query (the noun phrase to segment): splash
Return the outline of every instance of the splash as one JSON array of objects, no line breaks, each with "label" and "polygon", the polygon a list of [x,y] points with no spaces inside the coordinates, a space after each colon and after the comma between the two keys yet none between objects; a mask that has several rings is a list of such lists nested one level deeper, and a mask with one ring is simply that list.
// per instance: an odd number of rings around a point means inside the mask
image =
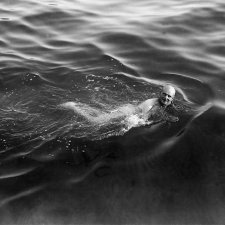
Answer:
[{"label": "splash", "polygon": [[[2,121],[0,126],[1,132],[0,142],[3,151],[7,151],[22,143],[33,144],[33,149],[37,149],[44,144],[60,138],[67,140],[74,139],[101,140],[113,136],[121,136],[133,128],[142,126],[151,125],[154,121],[171,120],[165,113],[159,111],[155,117],[149,120],[138,111],[138,105],[147,99],[155,98],[159,95],[160,89],[159,83],[140,78],[125,74],[108,74],[104,76],[78,73],[70,71],[63,80],[65,82],[54,82],[44,75],[35,73],[30,73],[20,78],[17,82],[21,82],[22,89],[16,89],[8,90],[1,96],[1,103],[0,116]],[[178,90],[177,97],[177,106],[182,105],[182,96]],[[24,153],[18,153],[26,155],[26,149]]]}]

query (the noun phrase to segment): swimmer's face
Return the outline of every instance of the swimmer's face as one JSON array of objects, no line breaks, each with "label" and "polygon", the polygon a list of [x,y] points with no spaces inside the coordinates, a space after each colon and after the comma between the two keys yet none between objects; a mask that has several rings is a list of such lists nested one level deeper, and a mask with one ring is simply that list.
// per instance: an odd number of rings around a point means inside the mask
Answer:
[{"label": "swimmer's face", "polygon": [[164,86],[160,96],[160,102],[165,106],[167,106],[171,104],[174,98],[175,94],[175,90],[172,86],[168,85],[166,86]]}]

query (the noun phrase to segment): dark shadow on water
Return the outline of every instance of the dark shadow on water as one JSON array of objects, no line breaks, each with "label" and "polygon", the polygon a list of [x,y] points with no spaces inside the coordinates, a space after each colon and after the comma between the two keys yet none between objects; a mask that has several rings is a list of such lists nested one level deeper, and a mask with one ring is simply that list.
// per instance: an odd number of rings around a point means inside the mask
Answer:
[{"label": "dark shadow on water", "polygon": [[[72,143],[84,151],[78,153],[67,150],[53,160],[38,162],[38,157],[31,154],[24,158],[16,159],[5,163],[10,167],[15,166],[19,168],[23,165],[29,165],[35,167],[32,171],[16,178],[4,179],[1,186],[5,196],[14,196],[27,190],[44,185],[44,187],[2,205],[1,224],[11,223],[16,224],[38,224],[44,221],[48,224],[69,224],[73,223],[94,224],[169,224],[173,223],[182,224],[214,224],[223,221],[224,195],[224,163],[225,158],[224,149],[225,145],[223,127],[224,115],[218,112],[216,108],[213,108],[194,120],[185,130],[179,128],[180,124],[158,124],[153,127],[135,128],[122,137],[112,137],[106,140],[98,141],[81,141]],[[161,150],[159,147],[163,137],[170,140],[177,139],[161,154],[151,154]],[[42,151],[47,151],[51,148],[55,149],[54,143],[42,147]]]}]

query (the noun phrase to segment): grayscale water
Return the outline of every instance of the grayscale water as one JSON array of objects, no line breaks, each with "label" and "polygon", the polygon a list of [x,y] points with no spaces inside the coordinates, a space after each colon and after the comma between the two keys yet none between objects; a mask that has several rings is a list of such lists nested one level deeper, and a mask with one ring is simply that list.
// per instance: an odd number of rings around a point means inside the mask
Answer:
[{"label": "grayscale water", "polygon": [[[154,224],[223,224],[225,220],[225,113],[225,28],[225,4],[222,0],[196,1],[190,0],[184,1],[172,0],[162,1],[94,0],[50,0],[46,1],[22,0],[14,1],[2,0],[0,4],[0,161],[0,224]],[[175,104],[179,109],[179,121],[175,123],[165,122],[162,117],[159,124],[152,121],[146,123],[134,117],[121,116],[108,121],[109,114],[121,108],[125,113],[146,99],[159,96],[161,88],[164,83],[173,84],[177,91]],[[74,102],[77,107],[89,115],[104,115],[100,123],[93,123],[91,119],[60,106],[67,102]]]}]

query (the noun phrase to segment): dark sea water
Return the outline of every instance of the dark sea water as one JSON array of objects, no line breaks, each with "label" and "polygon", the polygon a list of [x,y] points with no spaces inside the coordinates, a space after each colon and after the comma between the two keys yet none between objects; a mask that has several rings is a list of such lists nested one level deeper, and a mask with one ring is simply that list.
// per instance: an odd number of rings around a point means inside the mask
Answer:
[{"label": "dark sea water", "polygon": [[[2,0],[0,4],[0,171],[0,224],[154,224],[223,224],[225,220],[225,62],[225,13],[225,4],[223,0],[200,1],[188,0],[184,1],[176,0],[159,1],[149,0],[132,1],[124,0],[54,0],[39,1],[29,0]],[[178,122],[174,123],[168,122],[144,124],[123,117],[97,124],[79,114],[60,106],[67,102],[74,102],[85,112],[89,114],[101,113],[105,115],[129,104],[134,106],[149,98],[158,96],[162,86],[166,83],[173,84],[177,91],[175,103],[180,109]]]}]

